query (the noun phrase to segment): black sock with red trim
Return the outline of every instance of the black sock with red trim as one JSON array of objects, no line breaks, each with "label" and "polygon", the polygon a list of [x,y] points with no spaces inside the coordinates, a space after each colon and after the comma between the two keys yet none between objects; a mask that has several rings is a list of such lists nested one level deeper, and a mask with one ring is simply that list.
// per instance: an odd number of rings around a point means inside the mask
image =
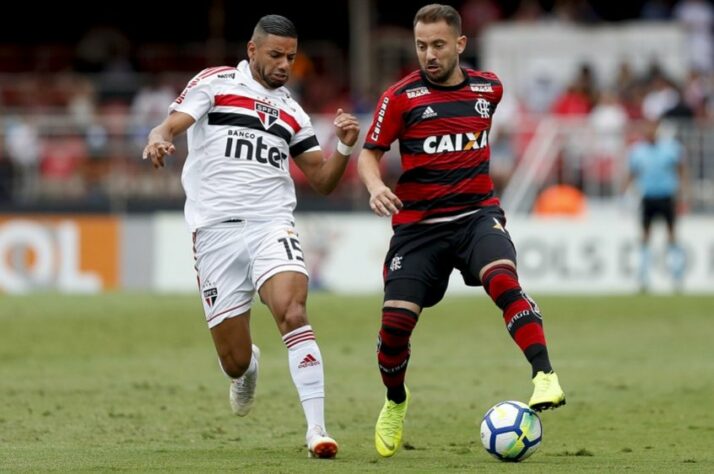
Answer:
[{"label": "black sock with red trim", "polygon": [[535,302],[521,289],[515,269],[509,265],[502,264],[491,267],[483,274],[482,283],[487,293],[501,310],[509,333],[531,364],[533,376],[539,371],[548,373],[552,372],[542,325],[542,317]]},{"label": "black sock with red trim", "polygon": [[379,369],[384,384],[387,389],[387,398],[397,403],[402,403],[406,398],[404,383],[405,376],[410,354],[410,338],[419,316],[412,311],[404,308],[384,307],[382,315],[382,326],[380,330],[377,348]]}]

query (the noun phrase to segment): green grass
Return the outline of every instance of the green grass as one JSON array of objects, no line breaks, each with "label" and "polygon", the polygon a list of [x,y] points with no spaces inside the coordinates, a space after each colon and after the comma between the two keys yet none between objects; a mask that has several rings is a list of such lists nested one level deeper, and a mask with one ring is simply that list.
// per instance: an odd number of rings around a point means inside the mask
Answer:
[{"label": "green grass", "polygon": [[423,315],[412,341],[412,358],[408,378],[413,397],[405,430],[405,447],[392,459],[380,459],[373,449],[373,424],[383,401],[383,389],[376,367],[375,342],[379,319],[380,296],[347,297],[313,294],[308,307],[326,363],[328,428],[342,445],[338,459],[331,461],[307,460],[304,445],[304,420],[286,364],[286,352],[270,315],[257,303],[252,322],[255,340],[263,349],[256,407],[248,418],[229,416],[226,381],[219,369],[197,296],[115,294],[92,297],[48,295],[0,298],[0,471],[159,470],[198,472],[229,470],[241,472],[462,472],[466,471],[527,472],[631,471],[636,472],[714,472],[714,351],[712,347],[714,297],[539,297],[552,358],[569,399],[566,407],[542,415],[545,439],[539,451],[521,465],[502,464],[488,456],[480,444],[477,422],[489,406],[506,398],[527,401],[531,390],[529,367],[507,334],[495,306],[486,298],[449,298]]}]

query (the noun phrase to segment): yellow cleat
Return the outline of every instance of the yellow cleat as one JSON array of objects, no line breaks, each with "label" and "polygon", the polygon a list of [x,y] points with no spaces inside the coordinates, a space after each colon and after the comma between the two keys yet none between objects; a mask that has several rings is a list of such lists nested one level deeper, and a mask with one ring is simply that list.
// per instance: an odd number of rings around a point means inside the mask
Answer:
[{"label": "yellow cleat", "polygon": [[410,397],[410,391],[405,386],[406,398],[403,402],[398,404],[387,399],[379,415],[375,429],[375,446],[378,453],[384,457],[389,457],[394,455],[400,446],[402,440],[403,428],[405,418]]},{"label": "yellow cleat", "polygon": [[539,371],[533,379],[534,391],[532,396],[529,402],[529,406],[535,411],[539,411],[556,408],[566,404],[565,395],[559,383],[557,375],[555,372],[547,373]]}]

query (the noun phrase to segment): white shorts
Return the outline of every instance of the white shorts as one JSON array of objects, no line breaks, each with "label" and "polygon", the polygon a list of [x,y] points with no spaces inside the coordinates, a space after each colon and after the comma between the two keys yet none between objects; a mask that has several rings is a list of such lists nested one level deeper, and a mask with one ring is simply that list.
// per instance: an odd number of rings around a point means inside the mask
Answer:
[{"label": "white shorts", "polygon": [[208,326],[212,328],[228,318],[242,314],[251,308],[254,296],[264,282],[277,273],[291,271],[308,275],[297,232],[291,223],[261,222],[241,222],[222,223],[198,229],[194,234],[194,255],[200,293]]}]

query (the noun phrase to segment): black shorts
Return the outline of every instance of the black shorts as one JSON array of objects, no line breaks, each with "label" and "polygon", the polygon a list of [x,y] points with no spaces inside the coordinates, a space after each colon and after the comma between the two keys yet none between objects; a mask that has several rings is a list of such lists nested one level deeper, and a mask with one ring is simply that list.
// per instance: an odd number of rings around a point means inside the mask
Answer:
[{"label": "black shorts", "polygon": [[454,269],[460,270],[467,286],[480,286],[479,272],[486,265],[496,260],[507,259],[516,262],[516,251],[509,234],[505,229],[505,216],[500,208],[495,206],[481,209],[476,213],[451,222],[432,224],[415,224],[397,228],[391,240],[384,266],[385,300],[402,300],[411,302],[423,307],[433,306],[443,298],[448,285],[450,275]]},{"label": "black shorts", "polygon": [[644,198],[642,201],[642,224],[644,228],[649,228],[652,222],[656,217],[661,216],[670,228],[674,225],[675,217],[675,199],[672,197],[665,197],[663,198]]}]

